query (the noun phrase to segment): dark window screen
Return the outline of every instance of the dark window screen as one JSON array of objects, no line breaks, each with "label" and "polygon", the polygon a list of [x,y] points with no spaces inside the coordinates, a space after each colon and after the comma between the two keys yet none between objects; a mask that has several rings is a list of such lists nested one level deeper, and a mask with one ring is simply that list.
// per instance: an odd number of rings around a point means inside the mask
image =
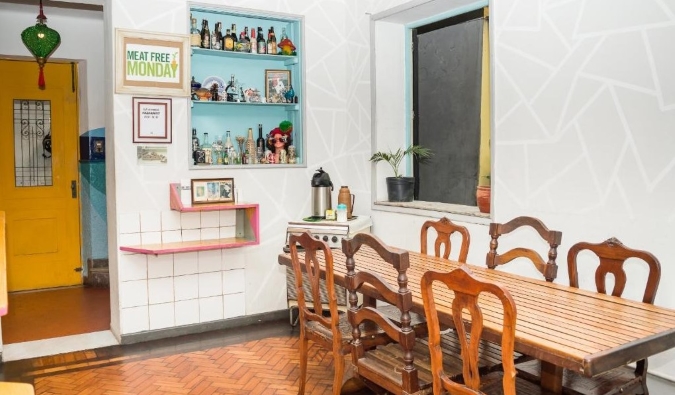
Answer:
[{"label": "dark window screen", "polygon": [[477,205],[475,197],[479,167],[481,95],[482,43],[483,18],[467,20],[476,16],[466,14],[463,20],[455,18],[416,29],[413,33],[413,143],[430,148],[435,155],[423,164],[415,163],[414,169],[417,180],[416,200],[450,203],[472,206]]}]

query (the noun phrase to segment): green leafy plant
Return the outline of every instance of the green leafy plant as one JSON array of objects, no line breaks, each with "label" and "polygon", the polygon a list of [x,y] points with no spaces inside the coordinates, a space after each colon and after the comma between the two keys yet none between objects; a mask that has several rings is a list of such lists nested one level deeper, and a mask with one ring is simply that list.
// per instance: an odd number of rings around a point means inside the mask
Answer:
[{"label": "green leafy plant", "polygon": [[403,176],[399,172],[399,167],[403,159],[408,155],[410,155],[416,158],[421,162],[431,157],[433,154],[430,149],[417,145],[410,145],[407,149],[403,150],[400,148],[394,152],[390,151],[387,152],[379,151],[373,154],[369,160],[374,163],[377,163],[381,161],[386,161],[391,166],[394,171],[394,177],[399,178]]}]

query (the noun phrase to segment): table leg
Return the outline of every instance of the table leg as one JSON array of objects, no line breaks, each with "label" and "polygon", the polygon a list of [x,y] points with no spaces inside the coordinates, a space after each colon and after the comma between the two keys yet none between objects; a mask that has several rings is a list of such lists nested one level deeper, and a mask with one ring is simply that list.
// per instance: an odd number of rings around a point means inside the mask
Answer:
[{"label": "table leg", "polygon": [[562,390],[563,368],[553,364],[541,360],[541,384],[542,388],[555,394],[562,394]]}]

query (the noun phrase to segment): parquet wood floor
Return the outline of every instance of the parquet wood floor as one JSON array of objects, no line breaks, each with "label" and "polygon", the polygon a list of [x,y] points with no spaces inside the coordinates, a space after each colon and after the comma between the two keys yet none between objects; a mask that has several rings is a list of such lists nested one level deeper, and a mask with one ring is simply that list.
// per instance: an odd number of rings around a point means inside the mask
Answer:
[{"label": "parquet wood floor", "polygon": [[[299,359],[297,330],[290,327],[287,321],[274,321],[245,327],[129,345],[125,345],[2,364],[2,380],[27,382],[34,385],[36,394],[99,395],[136,394],[140,395],[189,394],[199,395],[222,394],[297,394],[299,370]],[[307,395],[331,394],[333,368],[332,354],[311,343],[308,370]]]}]

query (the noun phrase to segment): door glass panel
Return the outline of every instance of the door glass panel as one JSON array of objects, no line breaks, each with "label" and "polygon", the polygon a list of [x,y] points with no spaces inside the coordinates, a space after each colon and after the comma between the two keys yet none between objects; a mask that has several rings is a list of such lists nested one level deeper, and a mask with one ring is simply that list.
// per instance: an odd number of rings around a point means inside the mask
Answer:
[{"label": "door glass panel", "polygon": [[52,186],[51,133],[51,106],[49,100],[20,100],[16,99],[13,103],[14,113],[14,141],[15,187]]}]

